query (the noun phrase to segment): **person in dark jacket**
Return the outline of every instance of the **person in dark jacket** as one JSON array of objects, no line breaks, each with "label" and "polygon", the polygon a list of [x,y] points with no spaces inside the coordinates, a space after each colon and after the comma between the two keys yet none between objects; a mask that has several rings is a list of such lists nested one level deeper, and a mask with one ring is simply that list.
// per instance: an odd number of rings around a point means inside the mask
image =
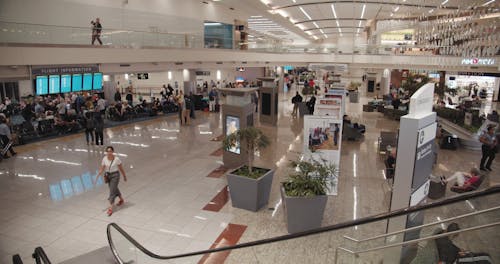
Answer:
[{"label": "person in dark jacket", "polygon": [[298,91],[297,91],[295,96],[292,99],[293,109],[292,116],[296,116],[297,115],[297,111],[299,106],[299,103],[303,101],[303,99],[301,95],[300,95]]},{"label": "person in dark jacket", "polygon": [[315,106],[316,98],[313,94],[312,96],[307,103],[307,106],[309,110],[309,114],[312,115],[314,114],[314,110]]},{"label": "person in dark jacket", "polygon": [[95,131],[95,144],[98,145],[103,145],[103,139],[104,121],[102,115],[98,114],[97,113],[94,117]]},{"label": "person in dark jacket", "polygon": [[121,102],[121,94],[119,88],[118,89],[117,87],[116,92],[114,96],[114,100],[116,103]]}]

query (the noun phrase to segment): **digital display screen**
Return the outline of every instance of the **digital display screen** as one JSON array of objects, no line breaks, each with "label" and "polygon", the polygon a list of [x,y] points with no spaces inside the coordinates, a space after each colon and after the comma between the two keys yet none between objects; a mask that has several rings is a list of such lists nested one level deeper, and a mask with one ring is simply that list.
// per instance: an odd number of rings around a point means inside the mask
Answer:
[{"label": "digital display screen", "polygon": [[[226,118],[226,135],[229,135],[235,132],[240,129],[240,121],[238,117],[227,115]],[[236,154],[240,154],[240,142],[235,142],[237,143],[228,150],[229,151]]]},{"label": "digital display screen", "polygon": [[82,74],[73,74],[72,79],[72,91],[77,92],[82,90]]},{"label": "digital display screen", "polygon": [[61,93],[67,93],[71,92],[71,75],[61,75]]},{"label": "digital display screen", "polygon": [[49,78],[49,94],[55,94],[60,93],[60,76],[58,75],[50,75]]},{"label": "digital display screen", "polygon": [[102,73],[94,73],[93,78],[93,89],[96,90],[101,90],[102,88],[102,81],[103,77]]},{"label": "digital display screen", "polygon": [[48,94],[48,76],[37,76],[36,79],[36,94],[39,95],[44,95]]},{"label": "digital display screen", "polygon": [[88,91],[92,90],[93,78],[92,73],[87,73],[83,74],[83,89],[84,91]]}]

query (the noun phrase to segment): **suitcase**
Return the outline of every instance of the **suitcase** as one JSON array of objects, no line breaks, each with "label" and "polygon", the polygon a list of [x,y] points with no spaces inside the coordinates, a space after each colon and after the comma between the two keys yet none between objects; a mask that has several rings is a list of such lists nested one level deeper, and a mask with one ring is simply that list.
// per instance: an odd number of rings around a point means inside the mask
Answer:
[{"label": "suitcase", "polygon": [[216,104],[215,107],[215,112],[220,112],[220,104]]},{"label": "suitcase", "polygon": [[2,150],[0,153],[0,161],[4,159],[3,158],[6,154],[11,146],[13,145],[13,141],[11,139],[7,144]]}]

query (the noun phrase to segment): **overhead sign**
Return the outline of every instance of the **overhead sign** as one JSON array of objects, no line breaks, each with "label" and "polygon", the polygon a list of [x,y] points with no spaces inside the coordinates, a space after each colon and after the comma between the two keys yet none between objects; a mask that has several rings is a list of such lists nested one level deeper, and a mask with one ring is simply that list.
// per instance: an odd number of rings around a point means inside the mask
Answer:
[{"label": "overhead sign", "polygon": [[59,66],[57,67],[49,66],[32,66],[32,74],[35,75],[49,75],[47,74],[54,75],[66,74],[79,73],[90,73],[99,72],[99,66],[97,65],[67,65],[63,66]]},{"label": "overhead sign", "polygon": [[495,59],[489,58],[463,58],[461,64],[464,65],[495,65]]},{"label": "overhead sign", "polygon": [[410,99],[410,105],[409,114],[423,114],[432,112],[434,95],[434,83],[428,83],[418,89]]}]

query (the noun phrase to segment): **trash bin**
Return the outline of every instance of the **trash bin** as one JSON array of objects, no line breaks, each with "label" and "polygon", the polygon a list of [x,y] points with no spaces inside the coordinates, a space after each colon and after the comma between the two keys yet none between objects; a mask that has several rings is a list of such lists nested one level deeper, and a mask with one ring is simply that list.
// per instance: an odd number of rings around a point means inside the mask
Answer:
[{"label": "trash bin", "polygon": [[359,92],[355,91],[350,91],[349,94],[349,98],[351,103],[358,103],[359,101]]}]

